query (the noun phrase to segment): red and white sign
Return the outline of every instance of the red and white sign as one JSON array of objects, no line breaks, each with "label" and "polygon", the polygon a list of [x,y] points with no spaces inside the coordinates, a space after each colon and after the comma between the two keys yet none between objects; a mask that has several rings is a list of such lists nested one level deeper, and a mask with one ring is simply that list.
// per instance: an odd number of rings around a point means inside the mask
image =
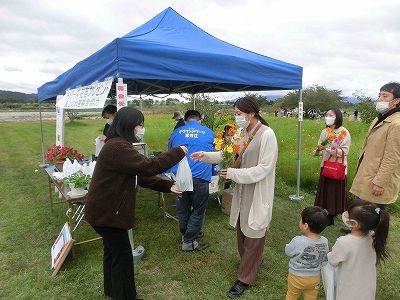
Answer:
[{"label": "red and white sign", "polygon": [[125,107],[128,105],[127,100],[127,84],[120,83],[116,83],[116,92],[117,110],[118,110],[123,107]]}]

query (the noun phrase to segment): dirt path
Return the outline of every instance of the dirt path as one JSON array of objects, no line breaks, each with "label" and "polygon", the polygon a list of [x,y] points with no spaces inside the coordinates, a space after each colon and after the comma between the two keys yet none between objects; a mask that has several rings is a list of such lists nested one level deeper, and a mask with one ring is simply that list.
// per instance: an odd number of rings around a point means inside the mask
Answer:
[{"label": "dirt path", "polygon": [[[1,111],[0,114],[0,122],[8,122],[29,121],[40,121],[39,112],[35,111],[20,112],[6,111]],[[55,120],[56,118],[56,113],[54,112],[42,112],[42,120]],[[79,112],[79,115],[91,115],[96,114],[96,112]],[[99,113],[99,118],[101,114],[102,113]]]}]

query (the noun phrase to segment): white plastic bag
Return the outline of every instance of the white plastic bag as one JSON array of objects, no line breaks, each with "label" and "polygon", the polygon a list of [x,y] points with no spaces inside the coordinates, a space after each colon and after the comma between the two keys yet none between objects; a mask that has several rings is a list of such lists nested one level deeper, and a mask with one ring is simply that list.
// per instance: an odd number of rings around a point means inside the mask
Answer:
[{"label": "white plastic bag", "polygon": [[95,140],[95,147],[96,145],[95,152],[95,156],[98,156],[101,150],[105,143],[102,139],[101,141],[99,137],[98,136]]},{"label": "white plastic bag", "polygon": [[321,275],[326,297],[326,300],[335,300],[336,284],[336,280],[335,276],[336,268],[331,265],[331,264],[327,263],[322,266],[321,271]]},{"label": "white plastic bag", "polygon": [[176,176],[176,180],[175,184],[177,189],[182,192],[191,191],[193,191],[193,184],[192,173],[187,159],[186,156],[179,162]]}]

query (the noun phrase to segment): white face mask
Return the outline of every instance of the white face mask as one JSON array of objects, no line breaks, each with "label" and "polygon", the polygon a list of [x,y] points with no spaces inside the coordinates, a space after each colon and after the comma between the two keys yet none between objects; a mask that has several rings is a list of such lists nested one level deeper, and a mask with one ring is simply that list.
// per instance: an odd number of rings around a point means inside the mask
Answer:
[{"label": "white face mask", "polygon": [[250,122],[249,120],[246,120],[245,116],[241,115],[239,116],[235,116],[235,121],[239,128],[247,128]]},{"label": "white face mask", "polygon": [[145,127],[139,127],[136,132],[135,136],[138,140],[142,140],[144,136],[145,132]]},{"label": "white face mask", "polygon": [[107,124],[111,125],[113,121],[113,119],[107,119],[106,123],[107,121]]},{"label": "white face mask", "polygon": [[389,102],[382,101],[378,101],[377,103],[376,101],[376,110],[380,113],[382,113],[386,111],[389,107]]},{"label": "white face mask", "polygon": [[326,118],[325,116],[325,122],[327,126],[331,126],[333,125],[335,121],[335,117],[331,117],[327,116]]}]

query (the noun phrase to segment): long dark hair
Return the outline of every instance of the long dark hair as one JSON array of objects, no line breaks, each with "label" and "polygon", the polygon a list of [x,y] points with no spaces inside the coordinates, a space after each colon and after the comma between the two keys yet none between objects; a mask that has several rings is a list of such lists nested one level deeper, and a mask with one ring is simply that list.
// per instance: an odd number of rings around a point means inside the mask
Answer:
[{"label": "long dark hair", "polygon": [[141,111],[133,108],[127,107],[123,107],[117,112],[111,125],[108,131],[107,140],[117,137],[121,137],[127,140],[132,143],[138,141],[135,136],[134,132],[134,128],[139,125],[143,125],[144,121],[144,117]]},{"label": "long dark hair", "polygon": [[267,126],[269,126],[269,124],[262,118],[260,114],[260,110],[258,105],[254,98],[250,96],[246,96],[241,98],[237,99],[233,106],[236,107],[241,111],[248,114],[250,113],[254,113],[256,118],[263,124]]},{"label": "long dark hair", "polygon": [[335,120],[334,124],[336,129],[342,126],[343,124],[343,115],[341,111],[337,108],[330,108],[325,111],[325,116],[328,111],[332,111],[334,112],[336,117]]},{"label": "long dark hair", "polygon": [[389,227],[389,213],[385,210],[381,209],[376,205],[369,203],[370,204],[359,205],[355,205],[349,208],[349,217],[354,220],[358,222],[360,226],[360,230],[366,234],[372,230],[374,231],[373,240],[373,246],[376,252],[377,264],[386,259],[389,255],[385,247],[388,235]]}]

